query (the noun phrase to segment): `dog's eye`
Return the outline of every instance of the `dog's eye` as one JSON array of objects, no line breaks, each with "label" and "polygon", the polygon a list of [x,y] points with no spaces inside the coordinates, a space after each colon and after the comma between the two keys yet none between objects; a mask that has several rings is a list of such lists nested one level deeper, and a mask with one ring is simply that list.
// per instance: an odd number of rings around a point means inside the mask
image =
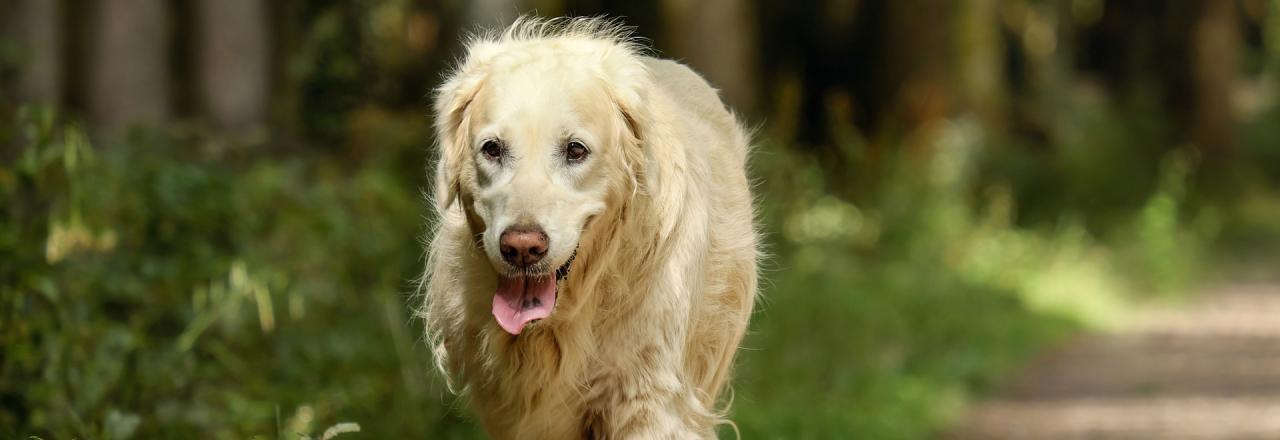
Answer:
[{"label": "dog's eye", "polygon": [[482,145],[481,150],[485,157],[490,160],[500,160],[503,154],[503,147],[497,140],[486,140]]},{"label": "dog's eye", "polygon": [[570,141],[565,148],[565,155],[568,161],[573,162],[579,162],[585,159],[590,153],[589,149],[582,143],[578,141]]}]

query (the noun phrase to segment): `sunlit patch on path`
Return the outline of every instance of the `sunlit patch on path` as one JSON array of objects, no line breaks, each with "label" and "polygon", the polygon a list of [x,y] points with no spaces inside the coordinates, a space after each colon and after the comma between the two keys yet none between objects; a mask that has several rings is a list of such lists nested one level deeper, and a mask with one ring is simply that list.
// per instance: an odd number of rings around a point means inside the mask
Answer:
[{"label": "sunlit patch on path", "polygon": [[1280,439],[1280,285],[1240,284],[1217,288],[1197,300],[1176,309],[1153,311],[1141,317],[1134,325],[1116,333],[1088,337],[1040,359],[996,398],[976,405],[946,438],[957,440],[1044,439]]}]

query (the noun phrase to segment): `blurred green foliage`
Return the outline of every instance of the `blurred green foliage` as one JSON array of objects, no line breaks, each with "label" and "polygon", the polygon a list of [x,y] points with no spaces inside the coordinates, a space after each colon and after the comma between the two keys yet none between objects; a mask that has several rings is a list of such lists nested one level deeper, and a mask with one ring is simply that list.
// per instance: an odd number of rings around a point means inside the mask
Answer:
[{"label": "blurred green foliage", "polygon": [[397,160],[422,165],[424,148],[406,149],[353,168],[338,160],[287,159],[240,161],[201,159],[181,136],[136,136],[119,149],[95,150],[75,126],[60,124],[52,112],[28,109],[20,113],[18,128],[25,147],[15,163],[1,165],[0,266],[0,346],[5,347],[0,370],[0,437],[15,438],[36,435],[48,438],[299,438],[295,433],[315,435],[336,422],[357,421],[371,438],[394,438],[406,433],[444,437],[473,431],[450,412],[451,401],[431,372],[418,325],[410,318],[412,282],[419,272],[419,238],[422,224],[421,167],[399,176]]},{"label": "blurred green foliage", "polygon": [[[1083,218],[1070,216],[1021,226],[1016,220],[1017,202],[1008,183],[988,184],[990,142],[976,125],[959,121],[942,130],[934,154],[923,158],[895,156],[876,191],[856,206],[829,194],[821,166],[814,158],[790,153],[786,147],[767,142],[755,159],[764,199],[765,218],[774,255],[766,270],[765,296],[744,349],[735,397],[736,421],[745,438],[844,438],[923,439],[955,417],[971,394],[986,389],[1039,349],[1076,329],[1116,325],[1131,303],[1183,289],[1197,265],[1198,246],[1211,233],[1193,228],[1184,202],[1188,163],[1179,154],[1168,158],[1146,203],[1109,226],[1115,234],[1091,233]],[[1117,134],[1094,130],[1099,137]]]},{"label": "blurred green foliage", "polygon": [[[217,149],[187,121],[133,134],[119,142],[91,145],[74,120],[46,108],[0,109],[0,273],[0,438],[300,438],[343,422],[358,422],[365,438],[478,438],[482,434],[459,399],[445,392],[412,314],[414,281],[420,274],[430,133],[425,94],[450,54],[464,2],[340,1],[278,3],[281,66],[270,144]],[[1033,120],[1031,134],[989,128],[963,114],[942,118],[920,147],[863,133],[846,118],[830,115],[831,145],[802,145],[775,126],[764,128],[752,164],[769,257],[764,266],[761,301],[740,359],[732,417],[744,438],[925,439],[1035,352],[1081,329],[1119,325],[1132,305],[1176,296],[1219,265],[1272,256],[1280,247],[1280,111],[1273,105],[1241,121],[1238,157],[1217,172],[1233,176],[1217,187],[1192,147],[1178,145],[1168,110],[1153,96],[1121,96],[1064,83]],[[1280,14],[1269,15],[1265,69],[1277,80]],[[0,77],[12,76],[21,51],[0,39]],[[419,32],[399,34],[402,22],[420,24]]]},{"label": "blurred green foliage", "polygon": [[[94,149],[74,124],[63,123],[53,111],[27,108],[11,131],[23,147],[17,160],[0,168],[0,232],[3,368],[0,372],[0,435],[60,438],[251,437],[297,438],[340,422],[358,422],[368,437],[475,437],[480,433],[434,374],[418,323],[411,319],[413,281],[420,270],[426,123],[377,114],[356,118],[380,149],[356,161],[332,155],[292,157],[264,152],[210,158],[199,153],[197,137],[177,131],[136,133],[116,148]],[[764,139],[754,162],[769,250],[762,303],[741,358],[734,418],[746,438],[922,438],[953,416],[972,392],[985,388],[1037,349],[1080,326],[1111,324],[1137,291],[1173,291],[1196,265],[1194,243],[1209,237],[1187,221],[1188,162],[1177,154],[1166,159],[1146,203],[1112,226],[1118,239],[1102,240],[1078,217],[1019,224],[1017,188],[993,181],[987,142],[978,125],[960,119],[941,130],[932,155],[895,155],[881,180],[855,204],[830,189],[829,176],[816,157]]]}]

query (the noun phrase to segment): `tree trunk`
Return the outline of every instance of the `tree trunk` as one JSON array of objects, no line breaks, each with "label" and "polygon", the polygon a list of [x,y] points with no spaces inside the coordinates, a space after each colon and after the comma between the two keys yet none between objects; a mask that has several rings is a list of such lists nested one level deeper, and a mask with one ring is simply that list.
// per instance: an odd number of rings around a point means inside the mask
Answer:
[{"label": "tree trunk", "polygon": [[15,86],[17,102],[48,104],[60,104],[63,96],[62,79],[63,66],[62,57],[63,42],[61,20],[62,2],[55,0],[10,0],[4,4],[7,14],[0,22],[4,24],[2,32],[13,38],[21,48],[20,68]]},{"label": "tree trunk", "polygon": [[196,38],[197,96],[200,108],[215,130],[225,136],[242,137],[265,126],[269,101],[269,81],[270,59],[267,5],[264,0],[198,0],[194,6],[195,20],[198,34]]},{"label": "tree trunk", "polygon": [[1191,109],[1189,135],[1191,141],[1207,160],[1217,161],[1230,154],[1234,141],[1234,117],[1230,100],[1231,90],[1238,76],[1241,39],[1238,13],[1235,2],[1216,0],[1199,0],[1197,17],[1192,25],[1190,48]]},{"label": "tree trunk", "polygon": [[167,117],[170,108],[169,47],[169,12],[165,0],[95,0],[93,4],[92,30],[90,34],[87,96],[89,117],[94,125],[108,135],[118,135],[133,124],[154,125],[160,123]]},{"label": "tree trunk", "polygon": [[750,114],[757,110],[759,85],[756,75],[758,68],[755,25],[751,3],[743,0],[662,0],[667,39],[670,49],[670,56],[686,63],[702,75],[715,87],[721,90],[723,98],[737,111]]},{"label": "tree trunk", "polygon": [[881,135],[905,136],[903,146],[909,149],[924,149],[930,144],[935,123],[951,115],[955,109],[947,69],[950,63],[948,44],[951,34],[948,28],[947,14],[953,4],[944,0],[896,0],[885,5],[885,28],[878,66],[867,66],[878,70],[876,81],[887,96],[888,110],[877,124]]},{"label": "tree trunk", "polygon": [[970,0],[956,3],[954,43],[957,100],[959,105],[975,113],[986,128],[997,132],[1004,131],[1005,111],[1005,49],[1002,39],[998,0]]}]

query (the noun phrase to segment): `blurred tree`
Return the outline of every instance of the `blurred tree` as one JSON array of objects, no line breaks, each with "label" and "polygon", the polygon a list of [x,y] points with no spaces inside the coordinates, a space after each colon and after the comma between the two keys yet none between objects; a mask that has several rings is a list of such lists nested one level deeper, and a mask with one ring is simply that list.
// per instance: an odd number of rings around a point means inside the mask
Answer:
[{"label": "blurred tree", "polygon": [[1234,141],[1233,136],[1235,120],[1230,99],[1234,83],[1239,76],[1241,37],[1240,22],[1236,2],[1219,0],[1197,0],[1191,13],[1193,18],[1191,31],[1187,34],[1190,38],[1189,72],[1191,100],[1189,138],[1207,160],[1219,161],[1231,151]]},{"label": "blurred tree", "polygon": [[759,69],[757,61],[756,27],[753,4],[745,0],[662,0],[665,26],[665,40],[669,46],[668,56],[682,60],[709,80],[713,86],[721,90],[724,98],[737,111],[750,114],[758,110],[758,92],[761,84],[756,76]]},{"label": "blurred tree", "polygon": [[957,102],[977,114],[984,126],[996,131],[1002,131],[1006,116],[1004,108],[1007,97],[1005,74],[1005,48],[999,14],[1000,0],[972,0],[955,3],[953,51],[955,58],[954,67]]},{"label": "blurred tree", "polygon": [[1071,68],[1075,48],[1073,42],[1076,30],[1070,10],[1085,2],[1075,1],[1040,2],[1032,1],[1012,1],[1005,4],[1000,12],[1001,21],[1007,30],[1012,50],[1007,51],[1010,59],[1011,84],[1005,86],[1007,92],[1015,95],[1014,103],[1018,109],[1010,115],[1010,131],[1043,145],[1059,142],[1064,131],[1070,131],[1073,121],[1069,120],[1069,113],[1061,111],[1069,102],[1069,94],[1075,84]]},{"label": "blurred tree", "polygon": [[[953,34],[958,25],[947,18],[957,5],[941,0],[910,0],[890,2],[857,0],[826,0],[814,6],[770,1],[762,4],[763,28],[774,30],[770,39],[759,42],[769,57],[766,68],[771,76],[785,75],[787,70],[798,69],[803,92],[801,120],[808,124],[829,122],[823,117],[834,103],[850,108],[845,114],[852,120],[828,121],[833,124],[855,124],[862,132],[908,132],[951,112],[954,106],[948,71],[951,50],[957,43]],[[828,143],[829,134],[810,127],[800,127],[807,143],[820,145]],[[986,38],[975,43],[993,43],[995,38]],[[972,6],[974,15],[983,13],[978,6]],[[796,23],[814,23],[810,26],[797,27]]]},{"label": "blurred tree", "polygon": [[[973,27],[994,25],[995,7],[937,0],[874,1],[870,0],[826,0],[817,3],[761,2],[761,25],[771,37],[759,41],[767,83],[778,84],[777,110],[771,124],[793,131],[799,142],[815,150],[834,177],[829,182],[832,189],[850,193],[864,193],[861,183],[873,182],[882,158],[888,148],[920,149],[928,145],[937,123],[978,102],[981,94],[1004,85],[997,79],[1003,64],[999,32],[971,37],[959,34]],[[981,96],[983,105],[994,113],[1000,94]],[[951,69],[968,60],[970,72],[957,78]]]},{"label": "blurred tree", "polygon": [[171,109],[170,70],[169,58],[171,29],[168,3],[163,0],[92,0],[91,31],[88,36],[89,59],[87,81],[88,114],[95,125],[106,133],[118,134],[133,124],[155,125],[166,119]]},{"label": "blurred tree", "polygon": [[1263,6],[1264,12],[1259,15],[1263,16],[1261,29],[1262,33],[1264,55],[1267,62],[1265,68],[1272,81],[1280,80],[1280,1],[1273,0],[1268,2]]},{"label": "blurred tree", "polygon": [[1234,83],[1238,77],[1243,30],[1237,1],[1203,0],[1168,2],[1153,0],[1114,0],[1105,2],[1099,26],[1084,31],[1085,48],[1079,53],[1086,69],[1096,69],[1102,73],[1114,95],[1123,98],[1155,92],[1181,127],[1177,134],[1200,150],[1204,158],[1215,161],[1232,151],[1234,125],[1230,97]]},{"label": "blurred tree", "polygon": [[13,38],[22,52],[16,87],[16,97],[19,101],[52,104],[59,104],[63,95],[62,80],[63,67],[62,56],[63,37],[61,24],[62,2],[55,0],[8,0],[0,4],[0,8],[8,11],[0,22],[4,24],[0,32]]},{"label": "blurred tree", "polygon": [[[759,3],[760,27],[770,34],[758,42],[767,83],[781,85],[774,99],[775,113],[771,118],[771,127],[785,137],[794,134],[805,145],[826,145],[833,136],[831,128],[837,126],[852,126],[864,132],[878,110],[873,102],[872,60],[876,49],[873,42],[883,26],[879,19],[881,3],[856,0],[824,0],[815,4],[763,1]],[[795,23],[808,23],[812,25],[796,27]]]},{"label": "blurred tree", "polygon": [[225,135],[236,137],[245,136],[247,130],[261,129],[265,126],[269,94],[269,34],[266,2],[262,0],[200,0],[195,2],[194,17],[198,34],[196,38],[197,94],[202,111],[215,129]]},{"label": "blurred tree", "polygon": [[[887,112],[877,123],[880,129],[889,129],[891,134],[909,134],[949,115],[953,110],[953,99],[947,78],[949,58],[948,43],[951,39],[951,24],[947,19],[951,8],[956,6],[945,0],[900,0],[887,3],[884,10],[886,27],[880,39],[882,59],[875,68],[879,70],[876,80]],[[912,141],[906,147],[921,146]]]}]

